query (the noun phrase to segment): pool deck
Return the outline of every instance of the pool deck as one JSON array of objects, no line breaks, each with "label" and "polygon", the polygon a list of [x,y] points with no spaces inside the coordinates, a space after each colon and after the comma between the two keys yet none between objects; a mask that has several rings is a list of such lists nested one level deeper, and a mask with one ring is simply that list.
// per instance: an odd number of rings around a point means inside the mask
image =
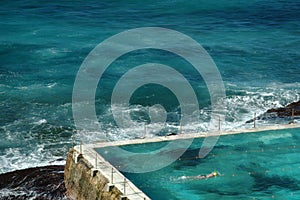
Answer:
[{"label": "pool deck", "polygon": [[129,180],[122,174],[112,165],[108,162],[100,155],[89,145],[78,145],[74,147],[74,149],[78,155],[74,155],[77,156],[81,155],[93,166],[92,171],[95,171],[99,172],[109,180],[109,185],[108,183],[107,187],[109,191],[109,187],[115,187],[123,194],[121,198],[119,199],[141,200],[150,200],[150,198],[145,194]]},{"label": "pool deck", "polygon": [[99,154],[95,150],[95,148],[98,148],[110,146],[119,146],[131,144],[137,144],[157,142],[177,140],[182,139],[186,139],[203,138],[213,136],[223,136],[228,135],[249,133],[266,131],[275,130],[290,129],[295,128],[300,128],[300,123],[293,123],[295,124],[282,125],[278,125],[261,127],[246,129],[237,129],[233,131],[225,131],[205,132],[190,134],[183,134],[168,136],[161,136],[157,137],[136,139],[120,141],[105,141],[92,144],[77,145],[74,148],[78,155],[83,155],[84,158],[93,166],[93,170],[99,171],[103,175],[109,180],[109,185],[113,185],[116,188],[123,193],[124,199],[130,199],[134,200],[143,199],[151,199],[145,194],[136,186],[129,180],[124,177],[114,166],[107,161]]}]

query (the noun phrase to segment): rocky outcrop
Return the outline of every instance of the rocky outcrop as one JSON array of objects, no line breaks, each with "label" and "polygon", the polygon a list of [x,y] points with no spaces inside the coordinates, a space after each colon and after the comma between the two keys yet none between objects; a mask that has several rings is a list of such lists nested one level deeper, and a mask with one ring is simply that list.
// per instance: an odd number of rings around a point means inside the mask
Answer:
[{"label": "rocky outcrop", "polygon": [[73,157],[74,150],[72,148],[68,155],[66,163],[64,176],[66,189],[67,189],[67,195],[70,199],[83,200],[91,200],[89,199],[98,200],[118,200],[122,194],[115,186],[109,192],[106,187],[109,182],[110,181],[99,172],[93,173],[92,168],[88,161],[81,156],[77,157],[76,163]]},{"label": "rocky outcrop", "polygon": [[[299,117],[300,115],[300,101],[298,101],[287,105],[287,106],[279,108],[273,108],[268,110],[263,114],[257,117],[256,119],[259,120],[263,120],[267,119],[280,117],[281,118],[286,117],[290,117],[294,116],[295,117]],[[255,120],[253,119],[246,121],[246,123],[251,123]]]},{"label": "rocky outcrop", "polygon": [[300,101],[296,102],[294,102],[282,108],[274,108],[267,110],[266,114],[267,113],[276,113],[277,116],[280,117],[292,116],[292,115],[294,111],[294,116],[300,116]]},{"label": "rocky outcrop", "polygon": [[29,199],[44,200],[59,200],[66,199],[65,193],[66,191],[64,183],[63,170],[64,172],[64,166],[48,166],[32,168],[5,173],[0,175],[0,200],[25,200]]}]

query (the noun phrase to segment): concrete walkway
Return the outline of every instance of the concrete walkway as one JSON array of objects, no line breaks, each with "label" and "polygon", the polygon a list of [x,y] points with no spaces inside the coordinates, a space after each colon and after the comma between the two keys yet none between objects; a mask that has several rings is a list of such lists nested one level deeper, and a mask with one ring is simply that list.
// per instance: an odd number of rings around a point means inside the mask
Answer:
[{"label": "concrete walkway", "polygon": [[278,130],[296,128],[300,128],[300,123],[296,123],[292,124],[281,124],[270,126],[259,127],[247,129],[236,129],[233,131],[225,131],[205,132],[195,133],[185,134],[181,134],[169,136],[160,136],[149,138],[134,139],[128,140],[116,141],[112,141],[106,142],[108,141],[99,142],[92,144],[88,144],[82,145],[93,149],[98,148],[110,146],[117,146],[133,144],[138,144],[154,142],[170,141],[175,140],[182,139],[186,139],[201,138],[213,136],[220,136],[238,134],[243,134],[247,133],[258,132],[274,130]]},{"label": "concrete walkway", "polygon": [[129,180],[124,177],[119,171],[108,162],[100,155],[89,145],[78,145],[74,147],[75,151],[79,154],[82,154],[83,156],[93,167],[92,171],[96,171],[97,170],[109,180],[109,184],[108,187],[113,186],[115,186],[120,191],[123,193],[124,199],[137,200],[150,200],[150,198],[146,195],[139,189]]}]

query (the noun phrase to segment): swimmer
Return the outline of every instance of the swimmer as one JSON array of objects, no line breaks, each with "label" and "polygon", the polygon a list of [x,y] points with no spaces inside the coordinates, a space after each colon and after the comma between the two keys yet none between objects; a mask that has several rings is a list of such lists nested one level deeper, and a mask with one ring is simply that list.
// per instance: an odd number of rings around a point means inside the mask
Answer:
[{"label": "swimmer", "polygon": [[217,172],[213,172],[211,173],[206,175],[206,179],[218,176],[219,174]]},{"label": "swimmer", "polygon": [[203,179],[207,179],[218,176],[219,174],[220,176],[220,173],[213,171],[215,172],[211,172],[210,174],[205,175],[191,176],[182,176],[181,179],[200,179],[198,180]]}]

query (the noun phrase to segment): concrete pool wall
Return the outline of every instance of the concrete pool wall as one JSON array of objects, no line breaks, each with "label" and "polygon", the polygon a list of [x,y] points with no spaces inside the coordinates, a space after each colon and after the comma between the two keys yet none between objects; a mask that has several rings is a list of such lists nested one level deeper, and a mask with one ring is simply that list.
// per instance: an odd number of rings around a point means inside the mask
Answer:
[{"label": "concrete pool wall", "polygon": [[88,200],[93,199],[97,200],[101,199],[106,200],[123,200],[127,199],[134,200],[147,200],[151,199],[147,196],[132,183],[121,174],[118,170],[105,160],[92,149],[88,148],[85,144],[81,146],[76,146],[70,150],[67,158],[64,177],[65,179],[65,184],[67,191],[67,196],[72,199],[83,200]]},{"label": "concrete pool wall", "polygon": [[131,144],[139,144],[155,142],[169,141],[181,139],[200,138],[210,136],[217,136],[246,133],[295,128],[300,128],[300,124],[290,124],[288,125],[279,125],[248,129],[242,129],[233,131],[223,132],[187,134],[148,138],[144,139],[138,139],[121,141],[105,142],[101,142],[93,144],[78,145],[71,149],[68,155],[65,170],[65,183],[67,191],[67,195],[72,199],[84,200],[95,199],[151,199],[146,195],[130,181],[125,177],[111,164],[94,150],[97,148],[112,146],[119,146]]}]

